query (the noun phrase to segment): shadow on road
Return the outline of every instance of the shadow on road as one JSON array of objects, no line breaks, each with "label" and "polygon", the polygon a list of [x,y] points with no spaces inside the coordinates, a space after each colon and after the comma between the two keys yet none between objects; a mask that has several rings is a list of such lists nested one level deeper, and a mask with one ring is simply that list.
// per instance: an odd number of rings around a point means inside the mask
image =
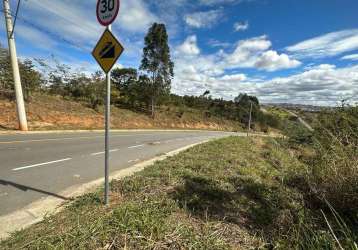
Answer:
[{"label": "shadow on road", "polygon": [[29,191],[33,191],[44,194],[50,196],[51,196],[64,200],[74,200],[71,198],[65,197],[54,193],[39,189],[23,185],[19,184],[13,182],[0,179],[0,185],[7,186],[11,186],[16,188],[20,190],[25,192]]}]

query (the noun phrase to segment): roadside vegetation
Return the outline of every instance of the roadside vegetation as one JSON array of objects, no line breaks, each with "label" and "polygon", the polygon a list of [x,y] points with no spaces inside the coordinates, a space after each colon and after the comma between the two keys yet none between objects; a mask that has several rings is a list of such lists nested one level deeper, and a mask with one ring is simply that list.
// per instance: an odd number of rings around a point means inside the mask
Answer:
[{"label": "roadside vegetation", "polygon": [[[296,117],[281,109],[262,110],[258,98],[240,93],[233,101],[213,98],[209,90],[198,96],[178,96],[170,92],[174,66],[171,60],[165,25],[153,24],[146,37],[142,63],[139,69],[130,68],[114,69],[112,76],[113,128],[193,128],[237,131],[247,129],[250,109],[252,105],[252,129],[263,132],[279,130],[284,134],[284,138],[244,138],[232,137],[211,142],[193,148],[150,167],[134,176],[111,182],[111,205],[107,207],[102,206],[102,189],[66,204],[62,211],[27,229],[15,233],[8,239],[0,243],[0,249],[113,249],[117,248],[132,249],[348,249],[357,250],[358,232],[358,108],[346,105],[307,115],[315,131],[309,131],[298,122]],[[35,59],[20,62],[25,97],[28,105],[30,126],[36,129],[54,129],[101,128],[103,123],[104,77],[99,71],[90,75],[54,60],[50,62]],[[7,52],[0,48],[0,129],[15,128],[14,97],[11,72]]]},{"label": "roadside vegetation", "polygon": [[102,190],[86,195],[67,205],[60,213],[48,217],[42,222],[16,233],[0,244],[1,249],[17,249],[28,248],[32,249],[55,248],[78,249],[268,249],[357,249],[358,233],[358,200],[357,107],[343,107],[330,113],[323,113],[319,118],[321,126],[302,143],[286,138],[248,138],[232,137],[218,140],[197,146],[167,160],[159,162],[137,174],[111,183],[111,203],[109,207],[103,207]]},{"label": "roadside vegetation", "polygon": [[[200,124],[216,123],[213,127],[221,127],[226,129],[228,123],[235,124],[230,130],[246,129],[248,125],[250,105],[253,104],[253,118],[252,129],[261,132],[268,132],[279,127],[279,119],[273,115],[264,113],[260,109],[260,103],[256,97],[238,93],[236,100],[229,101],[212,97],[210,91],[205,91],[199,96],[181,96],[171,93],[171,84],[174,74],[174,65],[171,60],[167,34],[165,25],[155,23],[149,30],[144,42],[143,56],[139,69],[131,68],[114,68],[112,74],[112,83],[111,104],[118,110],[128,110],[133,116],[125,117],[131,119],[136,114],[141,117],[146,116],[154,121],[144,123],[151,124],[143,127],[160,128],[194,128],[201,127],[210,129],[210,126]],[[42,100],[52,100],[60,105],[57,107],[47,102],[43,106],[48,104],[52,107],[52,111],[63,110],[63,106],[74,106],[68,102],[80,103],[89,115],[102,114],[105,96],[105,75],[100,72],[87,73],[85,68],[73,68],[60,62],[53,57],[49,60],[36,58],[32,60],[28,59],[19,62],[25,100],[30,111],[30,129],[38,129],[38,125],[33,126],[31,122],[41,124],[42,120],[32,120],[31,112],[37,109],[36,105],[30,106]],[[10,61],[7,51],[0,46],[0,99],[13,109],[15,94],[13,88],[13,82]],[[66,119],[71,117],[72,110],[68,109],[68,117],[52,115],[59,120],[53,121],[53,125],[45,127],[44,129],[81,128],[98,128],[98,125],[89,126],[79,124],[75,122],[71,124],[71,119],[66,123]],[[2,117],[5,112],[0,112],[0,128],[9,129],[9,124],[4,123],[10,116]],[[197,126],[191,126],[193,122],[185,120],[188,116],[193,118],[194,123],[201,123]],[[14,109],[11,121],[15,124],[16,118]],[[114,128],[129,128],[116,123]],[[160,121],[164,118],[167,122],[162,125]],[[131,128],[138,128],[133,121]],[[60,97],[64,102],[61,106]],[[72,119],[76,120],[76,114]],[[15,128],[11,124],[10,128]],[[171,119],[174,115],[175,119]]]}]

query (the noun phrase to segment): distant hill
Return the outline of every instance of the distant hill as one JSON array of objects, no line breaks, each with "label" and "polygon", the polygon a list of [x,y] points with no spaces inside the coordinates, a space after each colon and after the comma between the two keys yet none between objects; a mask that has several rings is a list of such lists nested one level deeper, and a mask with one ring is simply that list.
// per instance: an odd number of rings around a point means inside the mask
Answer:
[{"label": "distant hill", "polygon": [[300,104],[282,103],[267,103],[263,104],[260,104],[264,107],[277,107],[292,110],[299,110],[309,112],[319,112],[325,109],[329,109],[332,107],[324,106],[320,106],[308,105]]}]

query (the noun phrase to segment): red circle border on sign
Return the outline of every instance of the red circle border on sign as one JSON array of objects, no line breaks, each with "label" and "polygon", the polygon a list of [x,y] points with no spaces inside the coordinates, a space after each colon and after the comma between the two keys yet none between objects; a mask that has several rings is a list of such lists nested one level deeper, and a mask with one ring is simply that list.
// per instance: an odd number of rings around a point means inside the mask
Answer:
[{"label": "red circle border on sign", "polygon": [[120,6],[120,0],[116,0],[118,1],[118,9],[117,7],[116,12],[114,16],[110,22],[102,22],[99,17],[99,5],[101,0],[98,0],[97,2],[96,13],[97,19],[100,24],[104,26],[108,26],[112,23],[114,22],[114,21],[117,17],[119,12]]}]

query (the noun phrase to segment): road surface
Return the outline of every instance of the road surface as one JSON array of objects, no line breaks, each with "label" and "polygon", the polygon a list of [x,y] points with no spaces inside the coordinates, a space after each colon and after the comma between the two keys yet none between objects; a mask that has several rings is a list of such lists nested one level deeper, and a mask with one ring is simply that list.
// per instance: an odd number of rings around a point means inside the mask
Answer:
[{"label": "road surface", "polygon": [[[89,182],[104,176],[104,136],[102,132],[83,132],[81,133],[43,134],[15,135],[0,135],[0,216],[8,214],[22,208],[35,201],[48,196],[53,196],[65,199],[69,197],[59,197],[58,193],[71,186]],[[132,131],[128,132],[111,132],[110,146],[111,150],[110,163],[112,172],[127,168],[137,163],[191,144],[200,142],[210,139],[232,135],[233,133],[218,132],[180,131],[145,131],[137,132]]]}]

